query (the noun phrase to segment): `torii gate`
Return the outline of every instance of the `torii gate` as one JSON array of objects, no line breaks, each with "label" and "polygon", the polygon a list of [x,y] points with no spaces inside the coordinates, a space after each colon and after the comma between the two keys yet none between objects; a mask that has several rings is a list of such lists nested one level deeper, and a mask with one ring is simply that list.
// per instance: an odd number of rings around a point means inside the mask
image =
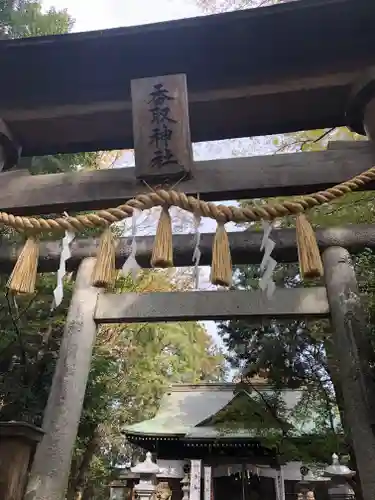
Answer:
[{"label": "torii gate", "polygon": [[[216,261],[215,282],[228,284],[228,252],[223,224],[228,220],[268,220],[283,214],[271,206],[266,212],[229,210],[204,203],[208,201],[319,193],[301,208],[325,201],[321,192],[355,177],[350,187],[372,188],[373,170],[359,176],[373,165],[373,155],[370,143],[340,144],[326,151],[199,162],[193,162],[191,141],[224,139],[345,125],[375,140],[374,31],[375,11],[366,0],[301,1],[294,3],[218,16],[103,32],[0,42],[4,73],[0,84],[1,140],[4,173],[0,175],[1,220],[12,226],[44,229],[46,223],[25,217],[63,211],[98,210],[123,204],[121,210],[101,212],[89,221],[94,225],[131,215],[133,208],[161,205],[165,191],[150,195],[150,187],[178,185],[167,202],[197,213],[214,217],[220,226],[219,237],[206,234],[200,240],[201,266]],[[325,286],[294,290],[277,289],[269,298],[265,292],[226,291],[111,295],[92,284],[97,242],[91,239],[74,240],[67,266],[78,271],[61,350],[44,419],[44,435],[37,449],[26,496],[27,500],[63,500],[67,485],[72,451],[76,437],[97,326],[104,323],[243,318],[330,318],[348,419],[355,452],[362,441],[368,443],[367,453],[356,453],[357,462],[365,500],[375,499],[375,442],[372,397],[367,358],[366,322],[349,253],[365,247],[375,248],[375,229],[368,225],[317,231],[317,241],[323,256]],[[26,156],[130,147],[135,146],[136,167],[132,169],[34,176],[14,168],[21,153]],[[261,263],[262,233],[250,231],[228,235],[233,264]],[[293,262],[298,260],[295,233],[289,230],[273,230],[272,239],[277,243],[271,254],[280,262]],[[155,256],[152,237],[138,238],[137,262],[148,268],[152,259],[171,265],[170,234],[164,255]],[[174,266],[190,266],[196,241],[190,234],[173,237]],[[47,75],[28,74],[28,93],[10,77],[16,62],[21,67],[31,60],[49,64]],[[40,244],[39,272],[56,271],[60,262],[61,242]],[[9,272],[22,249],[0,247],[0,271]],[[72,68],[71,79],[62,83],[53,72],[53,61],[65,58]],[[115,265],[119,269],[131,252],[127,239],[120,239],[116,249]],[[66,229],[80,229],[83,220],[70,216],[55,223]],[[4,499],[20,499],[25,470],[15,497],[10,494],[11,483],[5,480]],[[282,208],[286,213],[301,211],[290,203]],[[0,474],[8,479],[5,463],[1,462]],[[327,193],[342,194],[348,184]],[[254,46],[262,47],[262,65]],[[180,193],[194,196],[199,192],[199,202]],[[104,70],[108,59],[113,72]],[[163,228],[169,224],[164,210]],[[360,22],[362,27],[359,35],[354,29]],[[159,49],[157,58],[148,53]],[[3,213],[22,216],[20,220]]]}]

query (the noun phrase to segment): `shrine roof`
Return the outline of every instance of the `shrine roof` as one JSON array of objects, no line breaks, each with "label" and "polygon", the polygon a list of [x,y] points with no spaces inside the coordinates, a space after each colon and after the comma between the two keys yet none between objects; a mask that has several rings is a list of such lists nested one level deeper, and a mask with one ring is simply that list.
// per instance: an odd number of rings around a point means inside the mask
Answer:
[{"label": "shrine roof", "polygon": [[0,117],[5,120],[27,156],[84,151],[133,148],[133,138],[130,93],[130,80],[143,77],[180,73],[187,73],[192,142],[262,135],[345,125],[345,109],[352,84],[358,75],[375,64],[375,2],[371,0],[300,0],[274,6],[148,25],[84,33],[0,41],[2,76],[0,83]]},{"label": "shrine roof", "polygon": [[[216,416],[231,405],[238,396],[243,395],[251,401],[255,400],[254,389],[257,394],[271,392],[269,386],[263,383],[252,384],[252,393],[248,392],[237,384],[198,384],[190,385],[180,384],[172,386],[162,399],[159,409],[154,418],[128,426],[124,430],[125,435],[135,438],[145,436],[157,438],[172,437],[183,439],[215,439],[219,437],[225,439],[253,439],[261,436],[262,431],[257,427],[235,425],[233,428],[213,422]],[[290,409],[294,407],[298,399],[295,391],[282,391],[285,406]],[[266,419],[264,429],[268,431],[272,429],[275,433],[281,433],[281,427],[273,417]],[[260,407],[254,406],[253,410],[256,415],[261,412]],[[264,416],[260,418],[264,421]]]}]

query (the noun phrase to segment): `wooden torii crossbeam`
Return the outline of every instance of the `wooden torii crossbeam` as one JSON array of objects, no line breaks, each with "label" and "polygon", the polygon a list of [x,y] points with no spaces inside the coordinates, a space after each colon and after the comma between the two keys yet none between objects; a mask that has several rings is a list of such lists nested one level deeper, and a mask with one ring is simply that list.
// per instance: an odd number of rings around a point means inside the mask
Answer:
[{"label": "wooden torii crossbeam", "polygon": [[293,319],[303,317],[311,319],[329,317],[329,307],[325,287],[315,287],[311,289],[277,290],[271,299],[267,299],[264,293],[260,291],[248,292],[244,291],[196,292],[159,292],[139,294],[135,293],[117,294],[104,294],[98,300],[94,316],[95,321],[99,324],[122,323],[139,323],[146,322],[208,320],[245,319],[250,322],[271,319]]},{"label": "wooden torii crossbeam", "polygon": [[[331,143],[326,151],[297,153],[212,160],[194,162],[193,168],[194,174],[193,178],[183,183],[184,192],[189,195],[195,195],[198,191],[202,200],[211,201],[297,195],[310,193],[331,187],[359,174],[372,166],[375,162],[375,154],[371,145],[368,141],[350,143],[350,142]],[[0,187],[1,209],[18,215],[29,215],[55,213],[65,211],[97,210],[119,205],[141,193],[149,193],[149,188],[135,179],[135,168],[117,168],[107,170],[39,175],[32,175],[27,171],[13,171],[2,173]],[[367,184],[365,190],[373,189],[375,184]]]},{"label": "wooden torii crossbeam", "polygon": [[[375,251],[375,228],[368,224],[357,225],[353,225],[320,229],[316,231],[317,242],[321,252],[333,246],[345,247],[351,254],[356,254],[366,247]],[[261,264],[262,255],[259,251],[262,240],[262,232],[254,230],[241,231],[228,234],[231,251],[233,265],[250,264]],[[292,263],[298,261],[295,229],[275,229],[271,235],[276,244],[272,254],[279,263]],[[71,256],[66,264],[68,272],[76,271],[83,260],[96,254],[99,244],[99,240],[94,238],[76,238],[71,245]],[[39,265],[38,272],[56,272],[59,266],[62,246],[60,241],[45,241],[40,244]],[[188,267],[192,265],[192,259],[195,243],[193,234],[187,235],[176,234],[173,238],[174,256],[175,267]],[[22,249],[22,245],[12,245],[3,241],[0,245],[0,273],[9,274],[12,270],[18,256]],[[150,263],[154,240],[154,236],[138,236],[137,241],[137,262],[145,269],[152,267]],[[212,246],[214,234],[204,232],[201,236],[200,247],[201,254],[200,265],[209,266],[212,259]],[[116,268],[121,269],[131,252],[131,238],[126,237],[118,239],[116,250]]]},{"label": "wooden torii crossbeam", "polygon": [[[171,186],[179,180],[178,190],[210,201],[308,194],[335,186],[374,166],[372,144],[341,145],[320,152],[201,162],[193,162],[192,142],[249,136],[345,125],[375,140],[375,77],[370,68],[374,65],[375,9],[367,0],[306,0],[267,8],[138,28],[0,43],[4,77],[0,81],[0,142],[4,172],[0,176],[0,196],[3,210],[22,217],[60,212],[111,208],[149,190],[142,183]],[[375,461],[374,408],[367,353],[366,322],[348,249],[358,251],[365,245],[375,249],[374,229],[361,226],[318,231],[318,244],[323,254],[326,287],[276,291],[270,300],[261,292],[226,291],[112,295],[92,286],[91,274],[97,262],[92,256],[98,242],[78,240],[72,245],[72,258],[67,267],[78,271],[60,354],[44,418],[44,434],[35,456],[27,493],[32,500],[63,500],[90,366],[91,352],[98,324],[115,322],[245,318],[249,320],[284,318],[330,318],[346,409],[365,500],[375,500],[373,465]],[[131,147],[135,145],[135,169],[34,176],[12,169],[21,152],[25,156]],[[246,232],[228,237],[233,246],[234,263],[258,263],[261,234]],[[21,84],[14,86],[14,74],[6,68],[21,67],[26,71],[30,60],[53,65],[42,83],[38,81],[40,72],[31,72],[27,94]],[[275,232],[275,254],[284,262],[297,261],[296,239],[289,229]],[[60,243],[42,243],[39,270],[55,271],[60,257]],[[193,244],[190,236],[177,236],[177,264],[190,265]],[[73,71],[74,79],[63,84],[53,69],[56,49]],[[202,239],[202,265],[218,255],[218,238],[206,235]],[[233,216],[212,206],[210,214],[217,222],[221,238],[221,258],[226,241],[223,224]],[[0,249],[0,271],[7,272],[20,251],[3,245]],[[149,237],[139,240],[139,258],[148,265],[153,249]],[[165,42],[164,57],[145,57],[144,50]],[[130,250],[123,239],[118,248],[114,265],[121,265]],[[306,208],[296,201],[286,213]],[[361,441],[368,443],[367,454],[359,453]],[[7,218],[15,225],[27,219]],[[94,226],[107,221],[98,215]],[[108,59],[114,66],[107,71],[105,64]],[[365,189],[374,189],[367,179]],[[39,222],[28,218],[29,226]],[[100,73],[93,70],[100,63]],[[185,49],[185,62],[180,59]],[[224,38],[228,45],[222,50]]]}]

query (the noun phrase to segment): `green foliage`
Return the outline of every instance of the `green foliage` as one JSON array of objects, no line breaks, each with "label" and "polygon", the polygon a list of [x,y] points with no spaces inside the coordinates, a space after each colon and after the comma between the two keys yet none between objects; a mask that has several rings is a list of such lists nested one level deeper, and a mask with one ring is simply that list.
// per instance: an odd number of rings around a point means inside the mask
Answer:
[{"label": "green foliage", "polygon": [[[0,308],[2,315],[0,322],[0,393],[1,397],[0,412],[0,420],[4,421],[13,420],[24,420],[40,426],[47,398],[55,361],[57,357],[61,335],[64,326],[65,314],[70,295],[70,286],[67,286],[64,302],[55,315],[51,317],[50,310],[56,279],[54,274],[41,276],[39,289],[34,297],[17,297],[16,302],[4,291],[0,297]],[[1,281],[1,289],[6,291],[4,277]]]},{"label": "green foliage", "polygon": [[41,3],[37,1],[19,0],[1,0],[0,5],[0,27],[3,37],[10,38],[21,38],[37,36],[61,34],[70,31],[73,25],[73,20],[68,14],[67,10],[58,11],[54,8],[50,8],[47,12],[43,12]]},{"label": "green foliage", "polygon": [[62,173],[70,171],[77,171],[82,169],[87,170],[96,169],[99,159],[99,153],[94,152],[94,153],[61,154],[58,155],[27,158],[21,159],[20,163],[20,167],[24,167],[30,170],[33,175],[43,174]]},{"label": "green foliage", "polygon": [[[249,323],[244,320],[232,320],[220,324],[219,331],[229,352],[228,360],[233,367],[245,373],[247,379],[259,373],[266,373],[274,396],[280,396],[286,388],[297,391],[300,396],[293,409],[286,412],[279,408],[273,410],[267,406],[265,410],[284,419],[290,426],[281,435],[269,430],[262,434],[264,445],[271,444],[282,452],[291,461],[303,456],[303,460],[313,461],[318,459],[314,442],[315,437],[310,439],[312,448],[300,448],[299,441],[294,438],[301,435],[331,436],[323,441],[326,445],[320,449],[320,456],[329,457],[333,450],[337,449],[339,439],[337,435],[340,429],[338,412],[326,348],[326,341],[329,336],[328,323],[316,322],[307,323],[302,320],[284,322],[274,321],[270,323]],[[295,287],[303,286],[298,277],[298,269],[296,265],[279,265],[274,277],[278,286]],[[237,270],[237,286],[242,289],[257,289],[258,271],[254,266],[245,266]],[[257,423],[251,419],[245,420],[250,429],[257,429]]]}]

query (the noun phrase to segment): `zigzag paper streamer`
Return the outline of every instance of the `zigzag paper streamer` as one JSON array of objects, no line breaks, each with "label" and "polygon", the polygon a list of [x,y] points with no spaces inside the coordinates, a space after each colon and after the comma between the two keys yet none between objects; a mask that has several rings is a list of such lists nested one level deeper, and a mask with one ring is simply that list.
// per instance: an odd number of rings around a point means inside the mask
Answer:
[{"label": "zigzag paper streamer", "polygon": [[59,268],[57,272],[57,285],[53,292],[54,300],[52,304],[51,309],[52,310],[58,307],[62,303],[64,291],[63,286],[63,280],[66,274],[66,262],[71,256],[70,244],[75,239],[75,233],[66,230],[63,240],[62,238],[62,251],[61,251]]},{"label": "zigzag paper streamer", "polygon": [[271,298],[275,291],[276,287],[275,283],[272,278],[274,270],[277,264],[276,260],[271,257],[271,254],[275,246],[275,242],[269,237],[273,228],[273,224],[267,221],[262,221],[262,225],[264,232],[260,250],[265,252],[264,253],[262,261],[260,265],[260,269],[262,276],[259,281],[259,286],[261,290],[265,291],[268,298]]},{"label": "zigzag paper streamer", "polygon": [[137,209],[134,208],[132,218],[132,236],[131,251],[122,268],[122,273],[125,277],[130,274],[134,282],[141,269],[136,259],[137,248],[136,235],[137,229],[136,225],[141,212]]},{"label": "zigzag paper streamer", "polygon": [[194,215],[195,242],[195,246],[193,254],[192,260],[194,264],[194,270],[193,277],[194,275],[195,288],[198,289],[199,287],[199,265],[201,257],[200,244],[201,238],[201,234],[199,229],[201,221],[201,215]]}]

